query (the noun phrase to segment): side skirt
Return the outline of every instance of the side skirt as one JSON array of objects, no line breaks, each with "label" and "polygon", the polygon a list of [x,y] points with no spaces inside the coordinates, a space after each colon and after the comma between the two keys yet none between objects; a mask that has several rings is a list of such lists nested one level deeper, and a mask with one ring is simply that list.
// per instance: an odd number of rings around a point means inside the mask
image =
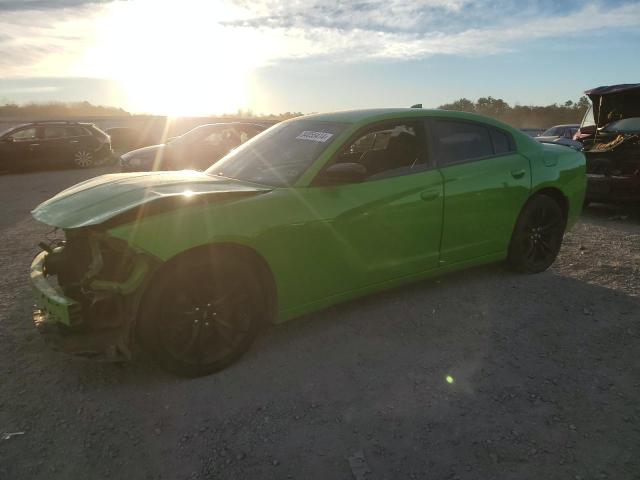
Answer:
[{"label": "side skirt", "polygon": [[314,312],[342,302],[400,286],[452,272],[472,267],[493,263],[505,260],[507,256],[507,252],[502,252],[498,253],[479,257],[469,261],[460,262],[435,268],[415,274],[397,278],[391,280],[370,285],[366,287],[347,291],[343,293],[324,298],[319,300],[284,310],[278,312],[274,324],[282,323],[300,316]]}]

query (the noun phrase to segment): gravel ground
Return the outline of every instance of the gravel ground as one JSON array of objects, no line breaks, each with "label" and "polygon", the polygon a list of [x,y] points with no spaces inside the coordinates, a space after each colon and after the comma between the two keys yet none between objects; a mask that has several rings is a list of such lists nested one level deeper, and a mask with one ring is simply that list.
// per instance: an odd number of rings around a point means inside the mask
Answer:
[{"label": "gravel ground", "polygon": [[100,171],[93,170],[0,176],[0,359],[0,479],[84,479],[107,478],[154,479],[239,479],[243,478],[366,479],[426,478],[433,479],[640,479],[640,210],[592,206],[566,240],[557,264],[548,272],[530,276],[507,273],[499,266],[479,268],[347,303],[269,330],[239,363],[216,375],[193,380],[171,377],[146,362],[121,366],[80,361],[48,351],[30,323],[31,298],[27,280],[29,262],[47,228],[30,219],[28,210],[54,193]]}]

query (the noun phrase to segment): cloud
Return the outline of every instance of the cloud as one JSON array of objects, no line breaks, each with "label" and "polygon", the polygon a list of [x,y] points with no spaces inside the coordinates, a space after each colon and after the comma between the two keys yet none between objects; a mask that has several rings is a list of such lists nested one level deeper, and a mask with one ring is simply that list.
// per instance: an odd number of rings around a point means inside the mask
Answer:
[{"label": "cloud", "polygon": [[106,3],[111,0],[0,0],[0,12],[23,11],[37,11],[79,7],[87,4]]},{"label": "cloud", "polygon": [[[338,63],[377,60],[421,59],[436,55],[481,56],[522,49],[530,42],[542,39],[589,37],[613,30],[640,29],[640,1],[516,0],[362,0],[332,3],[313,0],[183,0],[174,3],[146,0],[95,2],[84,0],[0,0],[0,68],[4,76],[103,76],[115,71],[131,73],[157,68],[157,58],[172,58],[184,68],[190,66],[178,60],[212,56],[220,63],[230,55],[239,58],[252,67],[294,59],[321,59]],[[106,16],[113,19],[107,28],[103,27]],[[119,59],[130,60],[125,69]],[[108,57],[116,64],[110,66]]]},{"label": "cloud", "polygon": [[92,37],[92,28],[94,20],[100,13],[100,8],[96,8],[95,2],[87,2],[73,9],[62,8],[72,3],[80,4],[71,0],[54,2],[25,2],[26,4],[37,3],[53,3],[58,6],[50,11],[33,10],[27,9],[22,10],[6,11],[6,7],[13,2],[4,2],[0,1],[0,53],[0,67],[3,77],[30,76],[65,75],[74,63]]},{"label": "cloud", "polygon": [[265,34],[289,39],[289,48],[280,53],[281,58],[318,56],[333,57],[340,60],[393,59],[411,59],[439,55],[488,55],[519,49],[524,43],[540,39],[590,35],[611,29],[640,28],[640,2],[616,3],[563,3],[564,9],[558,11],[558,4],[541,0],[532,2],[427,0],[411,2],[373,0],[328,7],[323,3],[313,0],[303,0],[292,3],[270,0],[251,2],[243,0],[235,3],[245,9],[245,17],[226,23],[230,28],[258,29]]}]

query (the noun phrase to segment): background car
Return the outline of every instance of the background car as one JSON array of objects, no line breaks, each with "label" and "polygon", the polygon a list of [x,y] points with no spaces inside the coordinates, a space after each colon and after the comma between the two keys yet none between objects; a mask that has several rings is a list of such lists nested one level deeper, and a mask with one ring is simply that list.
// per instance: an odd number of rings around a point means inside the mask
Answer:
[{"label": "background car", "polygon": [[136,149],[148,146],[158,144],[159,141],[158,134],[149,129],[145,128],[141,129],[129,127],[113,127],[105,130],[105,131],[111,138],[112,149],[118,154],[122,154]]},{"label": "background car", "polygon": [[110,137],[92,123],[68,122],[57,122],[51,121],[25,124],[11,129],[0,136],[0,170],[23,170],[47,168],[67,168],[72,167],[87,168],[101,163],[112,155]]},{"label": "background car", "polygon": [[[313,115],[279,123],[238,148],[204,172],[183,171],[97,177],[63,191],[33,210],[35,219],[65,231],[66,243],[47,244],[33,262],[31,278],[41,310],[51,317],[44,334],[56,339],[56,321],[66,335],[56,345],[67,352],[127,358],[138,340],[168,370],[187,375],[201,375],[224,368],[246,351],[264,322],[282,322],[344,300],[419,279],[467,267],[505,260],[515,270],[532,273],[546,270],[556,258],[566,229],[578,221],[585,192],[584,154],[559,146],[542,144],[496,120],[467,113],[416,109],[381,109]],[[54,290],[47,276],[55,276],[59,290]]]},{"label": "background car", "polygon": [[134,150],[122,155],[120,159],[120,167],[122,172],[159,170],[178,170],[185,169],[204,170],[235,148],[263,131],[266,127],[250,123],[233,122],[201,125],[180,136],[176,137],[165,143]]},{"label": "background car", "polygon": [[534,138],[539,142],[556,144],[570,147],[580,151],[583,145],[579,142],[572,139],[580,127],[578,124],[569,124],[567,125],[559,125],[549,128],[540,135]]},{"label": "background car", "polygon": [[544,129],[538,128],[521,128],[520,131],[521,131],[527,135],[534,138],[540,136],[544,131]]},{"label": "background car", "polygon": [[622,84],[595,88],[584,92],[592,100],[592,105],[584,118],[578,136],[583,144],[587,162],[587,174],[588,184],[586,202],[640,202],[640,84]]}]

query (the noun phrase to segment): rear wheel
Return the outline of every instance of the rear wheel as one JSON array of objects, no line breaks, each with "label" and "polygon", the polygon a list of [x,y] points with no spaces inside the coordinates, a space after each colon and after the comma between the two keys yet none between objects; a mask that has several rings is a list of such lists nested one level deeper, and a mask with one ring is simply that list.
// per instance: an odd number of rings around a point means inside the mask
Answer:
[{"label": "rear wheel", "polygon": [[241,356],[250,346],[256,335],[260,317],[264,312],[259,284],[246,266],[223,259],[197,259],[193,258],[178,265],[151,285],[151,290],[145,299],[141,313],[138,331],[142,342],[161,366],[174,373],[187,376],[201,376],[221,370]]},{"label": "rear wheel", "polygon": [[554,199],[545,195],[536,195],[524,206],[519,217],[511,239],[508,255],[508,264],[515,270],[528,273],[536,273],[544,271],[552,265],[560,249],[566,225],[566,221],[562,210]]},{"label": "rear wheel", "polygon": [[82,168],[86,168],[91,167],[94,163],[94,154],[90,150],[82,149],[75,152],[73,160],[74,160],[74,164],[78,167]]}]

